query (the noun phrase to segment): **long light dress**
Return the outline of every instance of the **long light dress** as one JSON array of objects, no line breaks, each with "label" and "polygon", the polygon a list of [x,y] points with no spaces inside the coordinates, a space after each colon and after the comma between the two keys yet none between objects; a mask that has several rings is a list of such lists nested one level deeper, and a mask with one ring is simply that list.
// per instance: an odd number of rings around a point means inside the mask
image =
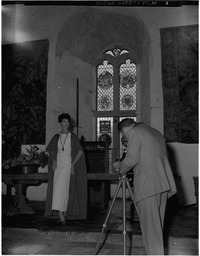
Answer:
[{"label": "long light dress", "polygon": [[[56,169],[54,174],[53,191],[52,210],[56,210],[64,212],[66,212],[69,198],[70,177],[71,173],[71,133],[69,133],[66,138],[66,134],[61,134],[59,135],[60,137],[58,141],[58,145],[57,164],[57,169]],[[64,150],[61,149],[64,146]],[[60,139],[62,143],[61,145]]]}]

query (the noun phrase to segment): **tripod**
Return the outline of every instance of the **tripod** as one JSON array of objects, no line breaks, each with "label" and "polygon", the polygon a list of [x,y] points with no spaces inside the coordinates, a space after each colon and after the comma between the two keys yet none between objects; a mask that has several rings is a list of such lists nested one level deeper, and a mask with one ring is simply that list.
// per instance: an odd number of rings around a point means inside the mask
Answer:
[{"label": "tripod", "polygon": [[100,235],[99,238],[98,242],[95,249],[94,255],[96,255],[99,245],[101,238],[105,229],[112,210],[117,196],[120,188],[122,185],[122,190],[123,208],[123,243],[124,255],[126,255],[126,185],[128,189],[132,200],[134,204],[134,202],[133,193],[132,193],[129,181],[126,175],[126,174],[119,176],[119,182],[116,190],[107,215]]}]

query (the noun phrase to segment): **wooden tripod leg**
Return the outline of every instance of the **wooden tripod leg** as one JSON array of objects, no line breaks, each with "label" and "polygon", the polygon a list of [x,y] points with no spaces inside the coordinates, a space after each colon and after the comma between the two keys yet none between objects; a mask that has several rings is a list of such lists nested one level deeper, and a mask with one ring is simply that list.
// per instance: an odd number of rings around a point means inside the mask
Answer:
[{"label": "wooden tripod leg", "polygon": [[122,179],[122,190],[123,206],[123,240],[124,238],[123,242],[125,243],[123,243],[124,247],[124,255],[126,255],[126,184],[125,182],[127,178],[125,177],[127,176],[123,176]]},{"label": "wooden tripod leg", "polygon": [[[136,205],[134,201],[134,197],[130,186],[129,180],[127,178],[126,182],[130,195],[133,203],[138,214],[138,211]],[[139,217],[139,214],[138,215]]]},{"label": "wooden tripod leg", "polygon": [[122,182],[122,181],[120,178],[118,186],[115,192],[114,197],[113,199],[107,215],[104,223],[103,226],[101,233],[99,237],[99,239],[95,249],[94,254],[95,256],[97,253],[97,249],[98,251],[99,244],[101,240],[101,238],[105,229],[107,225],[107,222],[109,218],[113,207],[117,196]]}]

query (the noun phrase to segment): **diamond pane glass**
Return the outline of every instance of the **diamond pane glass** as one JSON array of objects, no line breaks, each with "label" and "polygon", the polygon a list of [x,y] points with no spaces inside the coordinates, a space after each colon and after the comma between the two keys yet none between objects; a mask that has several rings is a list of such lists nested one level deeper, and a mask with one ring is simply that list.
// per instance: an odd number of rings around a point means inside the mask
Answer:
[{"label": "diamond pane glass", "polygon": [[124,64],[121,64],[120,67],[120,110],[124,111],[129,110],[136,110],[136,85],[137,81],[136,76],[136,66],[133,62],[132,64],[130,59],[127,59]]},{"label": "diamond pane glass", "polygon": [[97,69],[97,93],[97,110],[100,111],[112,111],[114,106],[113,101],[113,67],[110,63],[109,65],[107,60],[103,61],[103,65],[99,65]]}]

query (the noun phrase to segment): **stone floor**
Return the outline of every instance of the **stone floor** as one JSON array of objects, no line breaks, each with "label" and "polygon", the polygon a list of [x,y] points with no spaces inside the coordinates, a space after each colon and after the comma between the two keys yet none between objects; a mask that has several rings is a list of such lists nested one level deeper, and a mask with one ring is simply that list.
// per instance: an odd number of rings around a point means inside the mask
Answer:
[{"label": "stone floor", "polygon": [[[101,210],[97,208],[91,208],[88,213],[88,220],[79,220],[67,221],[66,227],[61,225],[56,215],[49,218],[44,218],[44,202],[39,202],[33,201],[29,202],[30,206],[34,209],[35,215],[23,215],[7,216],[8,199],[3,198],[2,209],[2,254],[7,255],[28,255],[32,254],[49,255],[93,255],[108,212],[108,209]],[[169,200],[166,212],[164,233],[165,249],[165,255],[198,255],[198,209],[197,205],[181,206]],[[123,230],[122,207],[122,199],[117,199],[112,210],[97,251],[98,254],[105,255],[120,255],[124,254],[123,243]],[[143,243],[138,218],[133,209],[131,202],[127,198],[126,205],[126,228],[127,234],[126,255],[146,255]]]}]

